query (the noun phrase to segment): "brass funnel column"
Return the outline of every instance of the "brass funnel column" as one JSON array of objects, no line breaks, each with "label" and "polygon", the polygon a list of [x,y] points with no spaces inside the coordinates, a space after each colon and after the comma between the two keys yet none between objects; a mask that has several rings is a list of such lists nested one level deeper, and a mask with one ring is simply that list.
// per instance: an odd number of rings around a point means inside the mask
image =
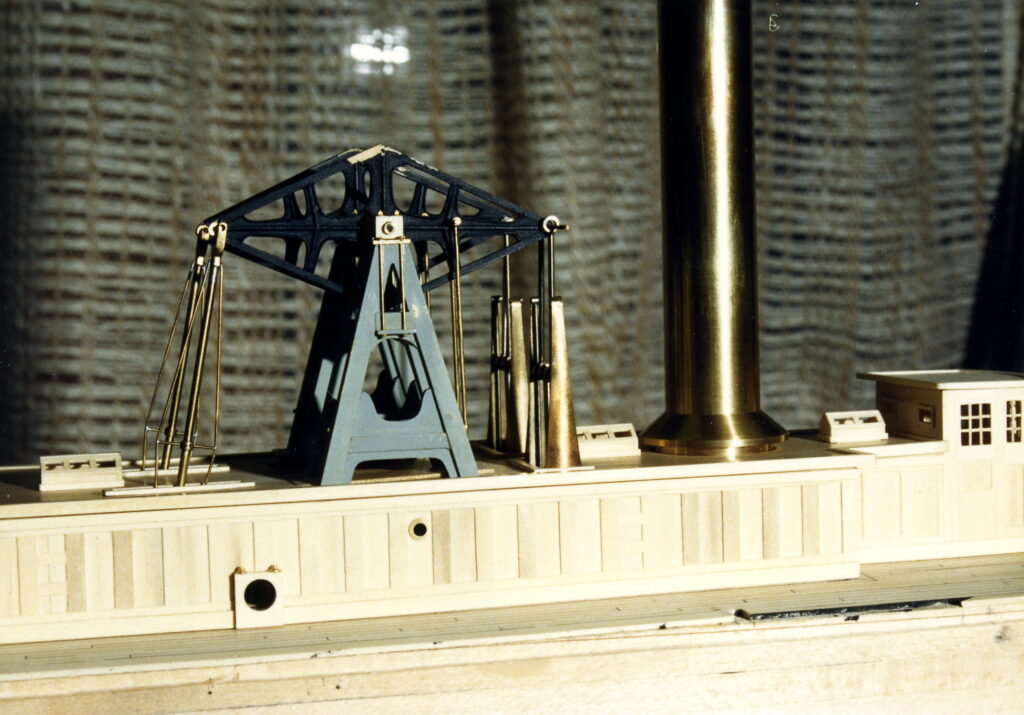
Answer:
[{"label": "brass funnel column", "polygon": [[675,454],[737,454],[767,451],[787,437],[786,431],[760,410],[756,270],[753,123],[751,92],[751,0],[661,0],[659,23],[659,51],[661,78],[666,380],[666,412],[643,433],[641,442],[644,449]]}]

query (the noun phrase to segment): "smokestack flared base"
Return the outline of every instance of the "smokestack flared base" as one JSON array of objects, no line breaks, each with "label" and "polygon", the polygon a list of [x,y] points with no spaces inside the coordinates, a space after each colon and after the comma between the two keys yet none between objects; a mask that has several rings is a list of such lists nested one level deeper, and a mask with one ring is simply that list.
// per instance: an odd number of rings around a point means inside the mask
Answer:
[{"label": "smokestack flared base", "polygon": [[734,414],[679,414],[666,412],[647,428],[641,437],[641,446],[646,450],[678,455],[715,455],[726,456],[763,453],[774,449],[788,437],[788,432],[762,411]]}]

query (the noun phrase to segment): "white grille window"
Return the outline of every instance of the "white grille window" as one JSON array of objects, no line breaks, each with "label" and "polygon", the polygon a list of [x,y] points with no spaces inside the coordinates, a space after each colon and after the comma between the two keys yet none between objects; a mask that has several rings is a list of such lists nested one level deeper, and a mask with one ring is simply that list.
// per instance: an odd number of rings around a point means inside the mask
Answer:
[{"label": "white grille window", "polygon": [[991,445],[991,405],[987,403],[961,404],[961,444],[965,446]]},{"label": "white grille window", "polygon": [[1006,410],[1006,439],[1007,443],[1018,443],[1022,442],[1022,401],[1018,400],[1014,401],[1007,401]]}]

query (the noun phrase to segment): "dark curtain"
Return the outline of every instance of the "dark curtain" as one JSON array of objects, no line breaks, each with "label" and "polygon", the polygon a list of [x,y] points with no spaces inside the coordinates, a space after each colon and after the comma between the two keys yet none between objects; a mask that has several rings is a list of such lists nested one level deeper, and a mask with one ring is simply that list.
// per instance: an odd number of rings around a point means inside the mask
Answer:
[{"label": "dark curtain", "polygon": [[[971,368],[1024,372],[1024,283],[1021,279],[1021,269],[1024,265],[1024,215],[1019,204],[1024,198],[1024,97],[1018,90],[1012,116],[1010,143],[987,238],[972,315],[971,328],[964,364]],[[1024,56],[1018,53],[1016,87],[1023,88],[1021,73],[1024,69]]]},{"label": "dark curtain", "polygon": [[[654,0],[425,0],[418,2],[347,0],[236,0],[63,3],[11,0],[2,7],[0,122],[0,268],[0,461],[26,461],[40,454],[117,449],[136,455],[148,398],[200,219],[343,149],[385,143],[542,213],[556,213],[573,228],[560,237],[558,283],[567,305],[578,419],[582,423],[634,421],[640,429],[662,410],[659,164]],[[963,362],[980,261],[986,245],[997,267],[1018,266],[1019,239],[1001,243],[1020,189],[1005,174],[1020,21],[1020,3],[1010,0],[754,1],[754,37],[763,401],[770,414],[790,428],[811,425],[822,410],[867,406],[870,391],[853,377],[858,370],[957,366]],[[283,445],[319,303],[318,293],[228,256],[225,330],[223,449],[265,449]],[[489,299],[500,279],[495,272],[474,275],[465,288],[471,432],[479,435],[485,424]],[[449,317],[442,304],[434,312],[443,346],[449,345]],[[986,315],[1013,316],[997,299]],[[1006,271],[1006,290],[1020,290],[1016,272]]]}]

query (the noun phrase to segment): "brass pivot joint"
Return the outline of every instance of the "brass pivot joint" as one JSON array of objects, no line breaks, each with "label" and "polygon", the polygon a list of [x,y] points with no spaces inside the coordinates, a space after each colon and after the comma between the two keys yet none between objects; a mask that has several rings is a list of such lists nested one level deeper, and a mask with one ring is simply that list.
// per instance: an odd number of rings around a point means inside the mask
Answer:
[{"label": "brass pivot joint", "polygon": [[215,258],[222,256],[225,250],[228,231],[228,225],[222,221],[209,224],[201,224],[196,228],[197,242],[197,254],[201,253],[205,253],[207,246],[211,247]]}]

